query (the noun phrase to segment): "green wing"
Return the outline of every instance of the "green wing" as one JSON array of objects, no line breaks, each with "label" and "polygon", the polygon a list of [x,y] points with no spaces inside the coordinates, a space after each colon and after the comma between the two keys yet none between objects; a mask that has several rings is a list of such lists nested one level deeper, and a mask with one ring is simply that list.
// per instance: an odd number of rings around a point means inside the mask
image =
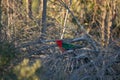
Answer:
[{"label": "green wing", "polygon": [[62,47],[66,50],[74,49],[79,48],[81,48],[81,46],[77,46],[72,44],[66,43],[63,42],[62,45]]}]

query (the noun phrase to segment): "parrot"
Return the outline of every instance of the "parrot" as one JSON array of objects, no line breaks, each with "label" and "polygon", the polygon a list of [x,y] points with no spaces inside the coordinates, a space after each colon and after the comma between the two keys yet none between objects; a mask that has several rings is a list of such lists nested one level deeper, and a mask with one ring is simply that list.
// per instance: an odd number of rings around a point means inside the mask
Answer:
[{"label": "parrot", "polygon": [[56,43],[59,48],[62,52],[69,50],[73,50],[79,48],[81,48],[81,46],[77,46],[70,43],[63,42],[63,40],[56,40]]}]

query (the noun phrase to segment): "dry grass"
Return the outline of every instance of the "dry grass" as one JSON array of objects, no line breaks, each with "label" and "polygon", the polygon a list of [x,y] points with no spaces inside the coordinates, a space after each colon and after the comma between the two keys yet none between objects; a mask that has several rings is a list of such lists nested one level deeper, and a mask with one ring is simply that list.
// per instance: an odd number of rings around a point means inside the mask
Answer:
[{"label": "dry grass", "polygon": [[40,78],[43,80],[119,80],[120,78],[120,68],[119,70],[120,64],[120,51],[118,46],[114,45],[110,46],[108,48],[102,49],[98,52],[94,52],[90,50],[89,51],[87,50],[79,49],[72,52],[67,52],[63,54],[60,53],[59,50],[54,48],[52,53],[49,50],[47,56],[46,58],[42,59],[42,67],[39,73],[39,69],[38,71],[38,75],[43,75]]}]

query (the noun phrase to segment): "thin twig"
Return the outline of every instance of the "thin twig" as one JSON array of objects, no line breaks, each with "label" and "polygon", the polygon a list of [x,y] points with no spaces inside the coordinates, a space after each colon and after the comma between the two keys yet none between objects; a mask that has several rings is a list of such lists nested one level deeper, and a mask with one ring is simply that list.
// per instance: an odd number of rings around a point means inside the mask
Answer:
[{"label": "thin twig", "polygon": [[65,33],[67,20],[68,14],[68,10],[66,10],[66,13],[64,23],[63,28],[64,26],[63,31],[61,37],[61,39],[63,39],[64,33]]}]

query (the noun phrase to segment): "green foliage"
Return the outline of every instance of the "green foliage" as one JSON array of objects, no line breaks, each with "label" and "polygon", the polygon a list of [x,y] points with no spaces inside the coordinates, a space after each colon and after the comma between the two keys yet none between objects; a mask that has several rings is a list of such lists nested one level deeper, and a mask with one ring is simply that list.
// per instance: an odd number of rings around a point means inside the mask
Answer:
[{"label": "green foliage", "polygon": [[38,11],[40,4],[39,6],[40,2],[39,0],[33,0],[32,5],[32,7],[33,11],[38,12],[39,10]]},{"label": "green foliage", "polygon": [[3,66],[6,66],[10,64],[11,60],[13,60],[15,58],[15,54],[16,54],[14,46],[10,43],[8,42],[0,42],[0,68],[3,68]]},{"label": "green foliage", "polygon": [[[77,23],[75,19],[76,18],[72,18],[72,23],[76,25]],[[77,19],[79,18],[77,17],[76,17]]]},{"label": "green foliage", "polygon": [[[15,61],[16,55],[15,46],[14,48],[13,44],[6,41],[2,42],[0,42],[0,80],[7,80],[12,79],[13,80],[13,78],[15,78],[14,80],[16,80],[14,73],[13,75],[12,68],[13,62],[11,61]],[[13,76],[15,77],[11,77],[12,76]]]},{"label": "green foliage", "polygon": [[16,66],[15,65],[14,71],[18,78],[18,80],[39,80],[39,78],[36,74],[36,69],[37,71],[39,67],[40,68],[41,65],[40,60],[36,60],[35,63],[34,63],[30,65],[29,62],[30,64],[29,59],[24,59],[21,63]]},{"label": "green foliage", "polygon": [[[15,63],[19,60],[19,57],[16,56],[16,51],[15,48],[12,43],[6,42],[0,42],[0,80],[39,80],[39,78],[36,74],[36,71],[39,67],[40,69],[41,64],[39,60],[36,60],[34,63],[28,64],[30,63],[29,60],[30,59],[25,59],[20,63],[18,64],[19,63]],[[15,66],[14,66],[15,64],[17,65]],[[17,57],[17,61],[16,58],[16,57]]]},{"label": "green foliage", "polygon": [[72,3],[72,5],[70,6],[74,12],[75,16],[76,15],[80,14],[81,8],[82,10],[82,6],[80,2],[81,1],[76,0],[73,0]]},{"label": "green foliage", "polygon": [[17,76],[14,74],[12,70],[11,71],[7,71],[7,72],[3,74],[5,75],[0,75],[0,80],[17,80]]}]

